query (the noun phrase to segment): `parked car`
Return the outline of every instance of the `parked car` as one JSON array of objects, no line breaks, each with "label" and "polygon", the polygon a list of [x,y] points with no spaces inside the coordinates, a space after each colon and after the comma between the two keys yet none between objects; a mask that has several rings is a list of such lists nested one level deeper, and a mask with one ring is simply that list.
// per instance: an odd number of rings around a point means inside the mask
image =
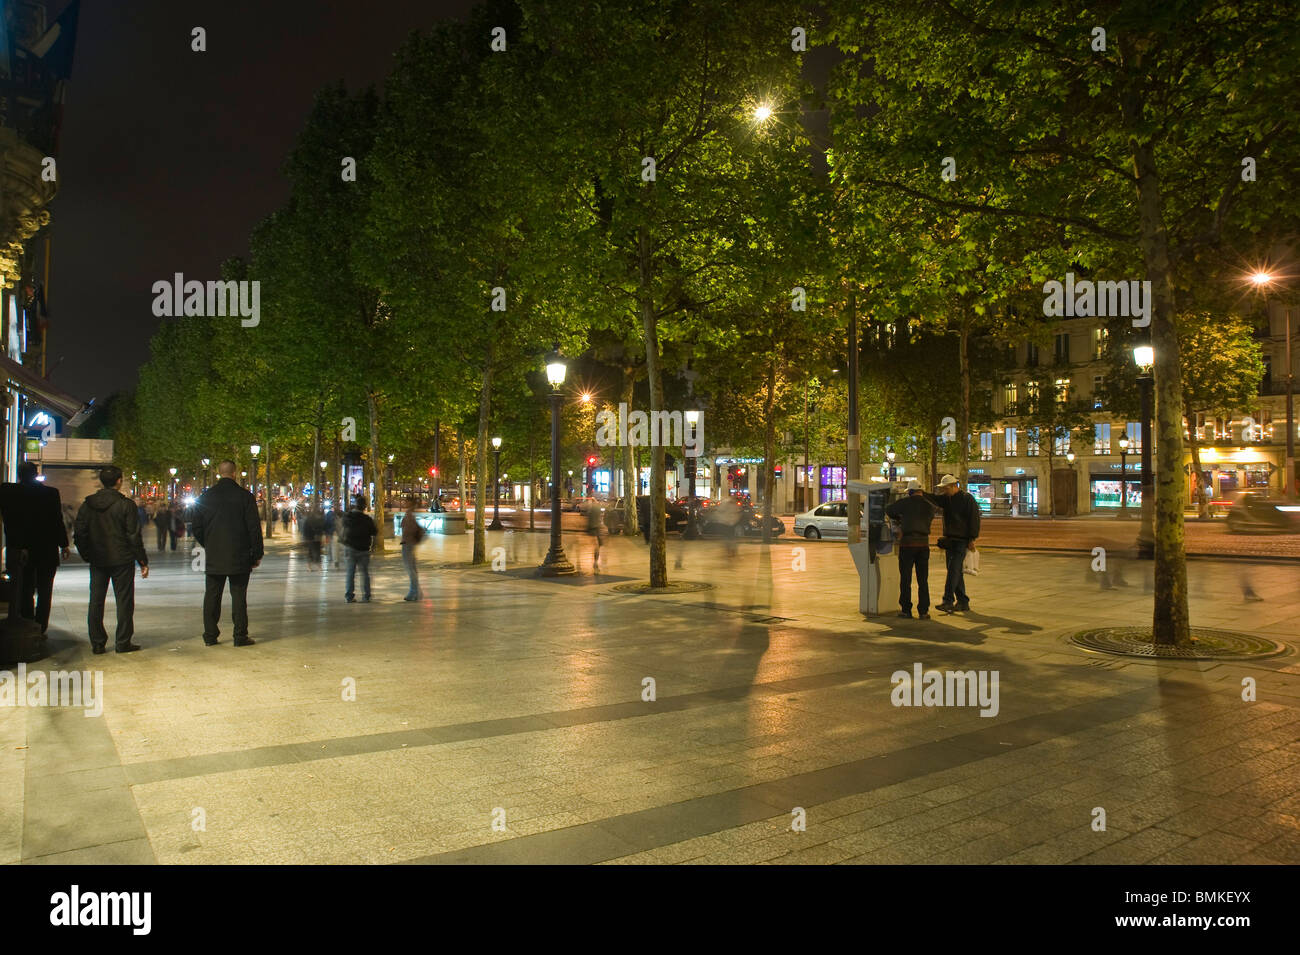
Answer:
[{"label": "parked car", "polygon": [[1227,514],[1227,529],[1233,533],[1266,532],[1283,533],[1300,532],[1300,503],[1279,499],[1270,499],[1258,492],[1240,492],[1232,501]]},{"label": "parked car", "polygon": [[809,540],[816,540],[824,537],[848,539],[847,500],[827,502],[795,516],[793,533]]}]

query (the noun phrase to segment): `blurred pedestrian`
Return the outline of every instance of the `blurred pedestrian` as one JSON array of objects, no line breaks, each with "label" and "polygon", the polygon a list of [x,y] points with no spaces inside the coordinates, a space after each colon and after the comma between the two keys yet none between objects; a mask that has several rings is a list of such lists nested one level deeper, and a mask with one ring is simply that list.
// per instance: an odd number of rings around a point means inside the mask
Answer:
[{"label": "blurred pedestrian", "polygon": [[342,521],[341,536],[345,552],[346,574],[346,587],[345,598],[348,603],[355,602],[355,577],[358,566],[361,570],[363,585],[362,602],[369,602],[371,598],[371,583],[369,571],[370,553],[379,531],[373,520],[365,511],[365,498],[358,494],[354,499],[353,505],[344,516]]},{"label": "blurred pedestrian", "polygon": [[740,532],[740,523],[743,517],[740,504],[734,496],[729,495],[716,506],[714,521],[722,526],[726,552],[729,557],[735,557],[738,553],[738,536]]},{"label": "blurred pedestrian", "polygon": [[325,545],[325,549],[328,554],[334,568],[339,568],[336,547],[337,516],[335,507],[329,507],[323,518],[323,529]]},{"label": "blurred pedestrian", "polygon": [[107,634],[103,622],[106,595],[110,579],[113,585],[117,618],[115,648],[118,653],[137,651],[142,648],[132,642],[134,603],[134,573],[136,563],[140,566],[142,579],[149,576],[148,559],[141,536],[137,510],[132,501],[120,492],[122,471],[111,465],[99,470],[101,489],[85,499],[76,518],[74,540],[77,551],[90,568],[90,597],[88,611],[88,630],[93,653],[106,653]]},{"label": "blurred pedestrian", "polygon": [[911,580],[914,569],[917,582],[917,619],[930,619],[928,612],[930,602],[928,579],[929,535],[933,519],[940,510],[926,498],[917,482],[913,480],[908,485],[907,496],[886,506],[885,511],[886,516],[899,522],[901,532],[897,545],[900,582],[899,598],[900,610],[898,617],[911,618]]},{"label": "blurred pedestrian", "polygon": [[322,538],[324,534],[324,520],[318,505],[313,505],[302,522],[302,534],[305,542],[309,568],[320,569],[322,558]]},{"label": "blurred pedestrian", "polygon": [[980,510],[975,498],[962,488],[954,476],[948,473],[940,479],[937,495],[924,493],[925,498],[938,507],[943,514],[943,535],[938,544],[944,550],[947,570],[943,600],[936,608],[947,613],[970,611],[970,605],[964,582],[964,563],[967,551],[977,551],[975,542],[980,532]]},{"label": "blurred pedestrian", "polygon": [[11,578],[20,578],[20,616],[39,622],[42,638],[48,630],[53,582],[62,557],[66,560],[70,555],[67,531],[63,518],[63,507],[58,489],[39,482],[37,465],[31,462],[23,462],[17,465],[17,483],[0,484],[0,508],[5,532],[6,566]]},{"label": "blurred pedestrian", "polygon": [[602,507],[594,497],[588,499],[584,508],[587,530],[594,540],[594,546],[592,564],[594,574],[600,569],[600,563],[601,549],[605,539],[606,529]]},{"label": "blurred pedestrian", "polygon": [[172,525],[170,543],[170,549],[175,552],[178,538],[183,539],[186,533],[186,516],[184,507],[181,504],[173,502],[171,513],[172,513]]},{"label": "blurred pedestrian", "polygon": [[234,646],[251,646],[256,642],[250,637],[247,607],[247,590],[252,570],[258,567],[264,555],[263,537],[254,496],[234,480],[237,468],[233,461],[225,460],[218,464],[219,480],[200,497],[194,512],[194,536],[204,553],[205,589],[203,603],[204,643],[209,647],[218,643],[220,616],[225,587],[228,581],[232,598],[233,642]]},{"label": "blurred pedestrian", "polygon": [[157,502],[155,509],[153,521],[156,530],[157,548],[159,552],[165,551],[169,530],[172,521],[169,508],[162,502]]},{"label": "blurred pedestrian", "polygon": [[403,599],[407,601],[419,601],[423,595],[420,590],[416,550],[418,544],[424,539],[425,533],[419,524],[415,512],[416,501],[414,497],[407,497],[404,502],[405,508],[402,519],[401,547],[403,562],[408,573],[409,581],[408,593]]},{"label": "blurred pedestrian", "polygon": [[280,517],[283,529],[287,532],[289,531],[291,518],[291,509],[287,504],[281,511]]}]

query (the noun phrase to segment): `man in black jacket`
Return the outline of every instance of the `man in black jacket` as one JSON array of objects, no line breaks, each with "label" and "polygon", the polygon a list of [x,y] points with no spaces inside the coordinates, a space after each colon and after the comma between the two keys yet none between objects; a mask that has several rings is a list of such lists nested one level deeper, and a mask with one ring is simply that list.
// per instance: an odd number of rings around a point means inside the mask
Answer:
[{"label": "man in black jacket", "polygon": [[917,607],[919,619],[929,619],[928,561],[930,528],[934,517],[939,511],[935,505],[928,501],[915,481],[909,484],[907,496],[887,506],[885,512],[887,516],[901,523],[901,536],[897,546],[900,579],[900,617],[911,618],[911,576],[914,567],[917,580]]},{"label": "man in black jacket", "polygon": [[134,603],[134,566],[139,563],[142,578],[149,577],[148,560],[141,536],[137,508],[131,499],[120,493],[122,471],[111,465],[100,470],[99,478],[103,487],[85,500],[78,513],[74,527],[74,543],[79,554],[90,566],[90,599],[88,613],[89,636],[94,654],[106,653],[107,634],[103,622],[105,601],[109,580],[113,584],[117,619],[115,649],[118,653],[138,651],[140,647],[132,643]]},{"label": "man in black jacket", "polygon": [[965,590],[963,564],[967,550],[977,550],[975,543],[980,531],[980,509],[973,496],[961,488],[955,477],[949,473],[940,480],[938,495],[925,494],[926,498],[940,508],[943,514],[943,546],[946,552],[947,573],[943,600],[936,608],[948,613],[970,611],[969,599]]},{"label": "man in black jacket", "polygon": [[354,500],[353,507],[344,515],[342,523],[342,541],[345,547],[346,573],[346,589],[345,598],[348,603],[355,602],[355,575],[357,568],[361,568],[363,585],[363,603],[371,600],[371,584],[369,572],[370,551],[379,532],[372,518],[365,511],[365,498],[359,495]]},{"label": "man in black jacket", "polygon": [[254,496],[234,480],[237,469],[234,461],[226,460],[218,464],[219,480],[200,497],[194,509],[193,536],[197,544],[203,548],[203,568],[205,572],[205,590],[203,608],[205,646],[212,646],[218,643],[220,613],[226,582],[230,584],[235,646],[247,646],[256,643],[248,635],[247,589],[252,569],[257,568],[264,554],[263,539]]},{"label": "man in black jacket", "polygon": [[29,461],[17,465],[18,482],[0,485],[0,511],[3,515],[6,550],[6,566],[11,576],[21,575],[21,617],[38,621],[43,637],[48,629],[53,581],[62,557],[66,559],[71,555],[59,490],[37,481],[38,467]]}]

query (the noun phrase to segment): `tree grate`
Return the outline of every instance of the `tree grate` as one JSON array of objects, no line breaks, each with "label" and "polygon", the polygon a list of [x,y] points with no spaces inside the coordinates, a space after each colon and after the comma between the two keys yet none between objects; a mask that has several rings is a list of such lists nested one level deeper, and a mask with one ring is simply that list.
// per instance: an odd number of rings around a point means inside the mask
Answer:
[{"label": "tree grate", "polygon": [[1073,635],[1069,642],[1086,649],[1133,657],[1192,660],[1244,659],[1270,656],[1282,653],[1288,649],[1286,645],[1255,635],[1208,628],[1192,628],[1190,644],[1171,647],[1152,643],[1152,629],[1148,627],[1119,627],[1084,630]]}]

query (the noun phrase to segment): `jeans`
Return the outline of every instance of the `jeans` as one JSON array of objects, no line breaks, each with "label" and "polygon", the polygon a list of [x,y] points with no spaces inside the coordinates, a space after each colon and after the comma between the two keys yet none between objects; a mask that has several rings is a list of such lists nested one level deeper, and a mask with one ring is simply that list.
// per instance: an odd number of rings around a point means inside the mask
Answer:
[{"label": "jeans", "polygon": [[250,577],[250,571],[238,574],[206,574],[205,591],[203,605],[204,629],[204,640],[215,641],[219,635],[219,623],[226,580],[229,579],[232,602],[232,613],[234,625],[234,640],[240,641],[248,637],[247,589]]},{"label": "jeans", "polygon": [[121,650],[130,644],[133,635],[134,585],[135,563],[129,563],[112,567],[90,566],[90,598],[88,612],[88,627],[90,640],[93,647],[104,647],[108,641],[103,621],[107,590],[111,579],[114,591],[117,621],[116,630],[116,649]]},{"label": "jeans", "polygon": [[402,544],[402,556],[409,578],[409,587],[407,598],[413,600],[419,598],[421,593],[420,589],[416,550],[413,544]]},{"label": "jeans", "polygon": [[345,599],[352,600],[355,596],[354,585],[356,570],[361,568],[363,587],[363,598],[368,600],[371,596],[369,567],[370,559],[370,552],[345,545],[346,581]]},{"label": "jeans", "polygon": [[964,585],[964,577],[963,564],[968,546],[967,540],[949,538],[946,553],[946,563],[947,571],[944,590],[944,603],[951,603],[955,602],[959,605],[968,603],[968,597]]},{"label": "jeans", "polygon": [[912,605],[911,594],[911,579],[913,567],[915,568],[917,583],[917,614],[924,614],[928,612],[930,601],[928,585],[928,568],[929,546],[914,547],[901,545],[897,547],[900,581],[900,594],[899,599],[900,609],[910,613]]}]

